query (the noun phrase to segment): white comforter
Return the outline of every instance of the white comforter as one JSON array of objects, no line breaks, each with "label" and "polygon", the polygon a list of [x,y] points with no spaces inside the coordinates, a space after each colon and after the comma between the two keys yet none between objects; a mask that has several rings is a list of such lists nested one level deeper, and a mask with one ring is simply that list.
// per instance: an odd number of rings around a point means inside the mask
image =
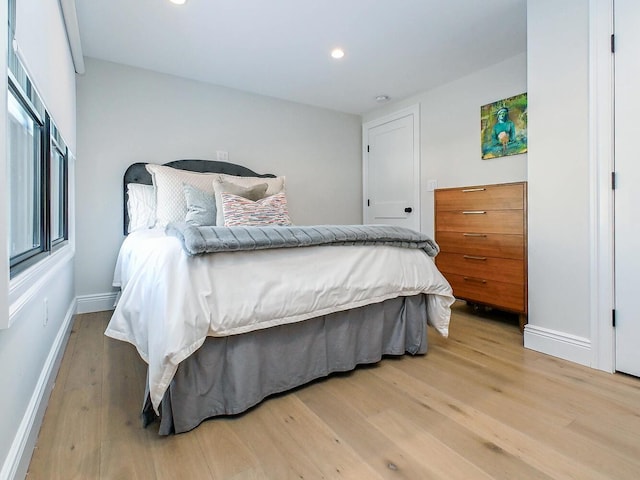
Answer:
[{"label": "white comforter", "polygon": [[396,297],[428,293],[428,320],[442,335],[447,336],[451,305],[454,300],[451,287],[423,250],[384,246],[328,246],[220,253],[190,257],[184,253],[178,239],[166,236],[162,230],[153,229],[133,232],[123,242],[116,265],[113,285],[121,288],[121,296],[105,333],[110,337],[132,343],[149,366],[149,387],[151,400],[156,410],[177,369],[178,364],[201,346],[207,336],[226,336],[303,320]]}]

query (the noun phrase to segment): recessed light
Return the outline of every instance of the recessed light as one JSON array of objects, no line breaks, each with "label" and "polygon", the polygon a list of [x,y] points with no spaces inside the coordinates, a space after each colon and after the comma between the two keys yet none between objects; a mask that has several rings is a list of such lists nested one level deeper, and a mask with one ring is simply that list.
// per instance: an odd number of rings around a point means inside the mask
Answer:
[{"label": "recessed light", "polygon": [[172,3],[178,5],[182,5],[186,3],[186,0],[168,0]]},{"label": "recessed light", "polygon": [[331,57],[338,59],[343,58],[345,54],[343,50],[340,48],[336,48],[331,51]]},{"label": "recessed light", "polygon": [[375,99],[378,103],[382,103],[386,102],[390,100],[390,97],[387,95],[379,95],[375,97]]}]

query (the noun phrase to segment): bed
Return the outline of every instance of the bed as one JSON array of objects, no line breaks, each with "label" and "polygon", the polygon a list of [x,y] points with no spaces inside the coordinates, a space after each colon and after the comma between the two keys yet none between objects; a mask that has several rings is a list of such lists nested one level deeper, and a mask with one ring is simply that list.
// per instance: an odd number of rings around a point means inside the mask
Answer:
[{"label": "bed", "polygon": [[[379,362],[384,355],[426,354],[428,324],[444,336],[448,335],[452,289],[435,266],[436,243],[418,232],[391,231],[385,226],[295,226],[281,220],[278,212],[287,211],[284,178],[270,174],[262,175],[239,165],[203,160],[180,160],[160,166],[140,163],[131,165],[124,174],[124,239],[114,271],[114,286],[120,288],[119,297],[105,335],[133,344],[147,365],[147,385],[142,410],[143,426],[159,420],[159,435],[190,431],[207,418],[243,413],[270,395],[286,391],[335,372],[353,370],[357,365]],[[262,208],[257,224],[234,223],[236,208]],[[169,223],[166,214],[167,198],[178,197],[182,188],[187,201]],[[167,197],[166,180],[160,173],[170,175],[173,197]],[[193,185],[208,187],[213,179],[215,188],[205,195]],[[185,204],[192,221],[183,223]],[[257,187],[261,193],[256,200],[249,198]],[[242,183],[235,193],[225,191]],[[203,225],[198,215],[209,216]],[[198,191],[198,202],[189,196]],[[264,219],[277,224],[262,225]],[[204,209],[199,202],[210,202]]]}]

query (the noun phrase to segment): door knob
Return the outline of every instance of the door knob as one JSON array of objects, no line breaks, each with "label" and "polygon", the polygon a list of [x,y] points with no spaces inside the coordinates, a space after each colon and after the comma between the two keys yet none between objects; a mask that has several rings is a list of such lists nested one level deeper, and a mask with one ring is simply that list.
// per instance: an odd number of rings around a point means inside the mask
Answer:
[{"label": "door knob", "polygon": [[410,207],[406,207],[404,210],[404,212],[409,213],[413,212],[412,211],[412,208]]}]

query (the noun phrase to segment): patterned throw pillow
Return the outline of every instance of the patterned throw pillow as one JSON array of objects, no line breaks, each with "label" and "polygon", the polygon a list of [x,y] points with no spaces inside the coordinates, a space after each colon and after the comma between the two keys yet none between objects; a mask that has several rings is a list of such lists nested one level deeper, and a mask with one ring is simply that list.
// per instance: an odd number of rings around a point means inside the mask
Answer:
[{"label": "patterned throw pillow", "polygon": [[[228,193],[240,196],[253,201],[257,201],[273,193],[267,194],[268,186],[267,182],[259,183],[246,183],[250,186],[242,186],[232,182],[224,180],[220,178],[216,178],[213,182],[213,186],[215,194],[215,199],[216,205],[222,205],[221,193]],[[216,225],[224,225],[224,218],[222,208],[217,208]]]},{"label": "patterned throw pillow", "polygon": [[291,225],[291,221],[288,213],[286,196],[284,192],[281,192],[256,201],[255,202],[239,196],[227,193],[221,193],[222,203],[222,207],[225,226],[244,226]]}]

